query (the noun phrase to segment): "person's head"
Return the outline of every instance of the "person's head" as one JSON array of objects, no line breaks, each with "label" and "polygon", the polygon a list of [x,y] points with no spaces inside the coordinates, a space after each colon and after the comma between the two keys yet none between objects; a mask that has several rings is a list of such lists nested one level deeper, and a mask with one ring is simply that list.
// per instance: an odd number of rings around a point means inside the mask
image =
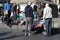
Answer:
[{"label": "person's head", "polygon": [[32,3],[33,2],[28,2],[28,5],[31,5]]},{"label": "person's head", "polygon": [[16,5],[16,2],[14,2],[14,5]]},{"label": "person's head", "polygon": [[45,7],[50,5],[47,3],[46,2]]},{"label": "person's head", "polygon": [[10,0],[6,1],[9,3],[10,3]]}]

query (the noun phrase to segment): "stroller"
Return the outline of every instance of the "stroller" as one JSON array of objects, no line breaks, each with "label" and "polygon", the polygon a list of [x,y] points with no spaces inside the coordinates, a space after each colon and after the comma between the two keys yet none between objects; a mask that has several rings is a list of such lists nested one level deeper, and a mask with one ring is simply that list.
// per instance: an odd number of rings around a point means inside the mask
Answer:
[{"label": "stroller", "polygon": [[33,24],[33,28],[32,28],[34,32],[40,32],[40,33],[44,30],[43,27],[43,23],[44,23],[41,17],[40,19],[36,19],[38,20],[34,19]]}]

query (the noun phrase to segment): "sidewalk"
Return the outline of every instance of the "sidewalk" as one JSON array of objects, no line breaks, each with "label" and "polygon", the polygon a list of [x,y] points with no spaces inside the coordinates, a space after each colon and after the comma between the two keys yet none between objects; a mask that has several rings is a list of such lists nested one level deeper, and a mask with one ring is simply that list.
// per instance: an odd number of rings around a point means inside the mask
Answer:
[{"label": "sidewalk", "polygon": [[[36,34],[30,37],[27,36],[24,36],[24,32],[21,31],[20,28],[17,30],[17,25],[13,25],[11,29],[7,29],[8,27],[6,25],[0,23],[0,40],[60,40],[60,33],[57,33],[57,31],[56,31],[56,34],[53,35],[49,37],[46,37],[46,36],[40,33],[39,34]],[[59,24],[60,22],[59,21],[60,21],[60,18],[59,17],[57,22],[57,18],[54,19],[55,24],[54,25],[56,25],[56,27],[59,25],[60,26],[60,24]],[[58,25],[56,25],[58,23]]]}]

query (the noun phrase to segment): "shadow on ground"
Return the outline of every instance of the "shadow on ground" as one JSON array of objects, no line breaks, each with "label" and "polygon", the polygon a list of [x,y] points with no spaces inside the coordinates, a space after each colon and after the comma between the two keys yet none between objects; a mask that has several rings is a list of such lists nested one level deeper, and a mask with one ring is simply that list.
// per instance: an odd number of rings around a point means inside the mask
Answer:
[{"label": "shadow on ground", "polygon": [[[0,40],[10,39],[15,38],[21,37],[25,35],[23,34],[19,35],[13,35],[8,37],[0,38]],[[52,36],[59,34],[60,34],[60,28],[52,28],[51,35],[52,33]],[[6,32],[4,33],[0,33],[0,36],[3,36],[8,34],[9,33],[11,32]],[[36,33],[36,35],[41,33],[42,29],[40,28],[39,27],[40,31],[39,29]]]},{"label": "shadow on ground", "polygon": [[60,28],[52,28],[51,34],[53,35],[60,34]]},{"label": "shadow on ground", "polygon": [[0,33],[0,37],[1,36],[9,35],[7,34],[12,32],[10,32],[3,32],[5,33]]},{"label": "shadow on ground", "polygon": [[1,40],[10,39],[20,37],[24,36],[24,34],[20,35],[13,35],[9,37],[1,38],[0,39]]},{"label": "shadow on ground", "polygon": [[[51,29],[51,33],[52,37],[54,35],[60,34],[60,28],[53,28]],[[34,29],[38,31],[34,34],[38,35],[36,34],[40,34],[45,30],[41,30],[44,28],[36,28],[38,29]]]}]

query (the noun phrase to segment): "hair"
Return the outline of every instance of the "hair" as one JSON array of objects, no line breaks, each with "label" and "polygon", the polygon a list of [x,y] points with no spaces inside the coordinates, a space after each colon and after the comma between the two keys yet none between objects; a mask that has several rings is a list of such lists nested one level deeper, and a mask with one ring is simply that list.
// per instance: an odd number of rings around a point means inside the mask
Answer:
[{"label": "hair", "polygon": [[33,2],[28,2],[28,5],[31,5],[32,3]]},{"label": "hair", "polygon": [[46,2],[45,6],[49,6],[48,2],[47,4]]}]

